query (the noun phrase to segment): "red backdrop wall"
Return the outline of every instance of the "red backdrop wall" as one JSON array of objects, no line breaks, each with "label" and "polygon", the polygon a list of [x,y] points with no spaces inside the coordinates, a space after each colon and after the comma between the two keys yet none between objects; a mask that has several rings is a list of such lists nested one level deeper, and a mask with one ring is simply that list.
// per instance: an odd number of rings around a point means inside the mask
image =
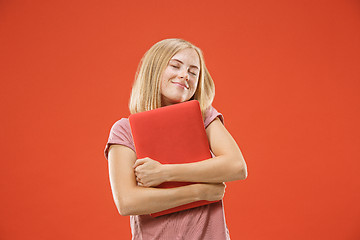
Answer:
[{"label": "red backdrop wall", "polygon": [[213,106],[224,114],[226,126],[241,148],[248,166],[249,175],[246,181],[229,182],[224,200],[226,218],[232,239],[342,239],[351,240],[360,239],[360,181],[359,177],[360,147],[360,95],[360,6],[357,0],[247,1],[189,1],[171,2],[162,0],[152,1],[0,1],[1,157],[0,239],[130,239],[129,219],[119,215],[113,202],[103,150],[111,127],[116,120],[129,115],[127,106],[131,88],[138,62],[149,47],[159,40],[175,37],[183,38],[199,46],[204,52],[208,68],[216,84],[216,95]]}]

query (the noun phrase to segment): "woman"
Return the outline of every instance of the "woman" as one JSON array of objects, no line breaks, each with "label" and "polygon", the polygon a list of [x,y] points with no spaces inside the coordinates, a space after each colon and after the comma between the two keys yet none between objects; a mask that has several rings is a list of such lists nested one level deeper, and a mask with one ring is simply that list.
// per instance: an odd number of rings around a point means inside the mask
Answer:
[{"label": "woman", "polygon": [[[194,163],[180,164],[162,164],[150,158],[137,159],[128,119],[122,118],[113,125],[105,151],[105,155],[109,163],[110,182],[115,203],[120,214],[125,216],[130,215],[131,228],[134,239],[230,239],[225,220],[222,200],[225,190],[224,182],[245,179],[247,175],[247,167],[240,150],[236,143],[223,124],[223,116],[211,106],[215,94],[214,83],[206,68],[201,50],[192,44],[182,39],[165,39],[152,46],[147,52],[140,63],[130,98],[130,112],[135,113],[149,110],[194,99],[199,101],[213,158]],[[154,218],[147,214],[161,211],[198,200],[219,201],[215,203],[191,209]],[[175,188],[167,189],[153,188],[161,183],[167,181],[176,181],[197,182],[196,184]]]}]

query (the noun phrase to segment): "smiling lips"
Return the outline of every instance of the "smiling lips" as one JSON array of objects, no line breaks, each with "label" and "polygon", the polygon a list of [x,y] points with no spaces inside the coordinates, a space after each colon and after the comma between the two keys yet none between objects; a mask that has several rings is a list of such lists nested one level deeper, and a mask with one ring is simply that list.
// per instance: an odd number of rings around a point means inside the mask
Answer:
[{"label": "smiling lips", "polygon": [[174,83],[176,85],[181,86],[183,88],[189,89],[189,86],[185,83],[186,84],[179,82],[171,82]]}]

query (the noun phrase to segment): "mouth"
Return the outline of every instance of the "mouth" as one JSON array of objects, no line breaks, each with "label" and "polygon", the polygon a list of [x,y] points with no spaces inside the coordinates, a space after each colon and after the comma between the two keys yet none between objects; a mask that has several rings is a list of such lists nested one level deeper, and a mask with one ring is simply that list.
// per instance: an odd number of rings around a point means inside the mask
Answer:
[{"label": "mouth", "polygon": [[172,83],[181,87],[185,89],[189,89],[189,86],[185,84],[178,82],[172,82]]}]

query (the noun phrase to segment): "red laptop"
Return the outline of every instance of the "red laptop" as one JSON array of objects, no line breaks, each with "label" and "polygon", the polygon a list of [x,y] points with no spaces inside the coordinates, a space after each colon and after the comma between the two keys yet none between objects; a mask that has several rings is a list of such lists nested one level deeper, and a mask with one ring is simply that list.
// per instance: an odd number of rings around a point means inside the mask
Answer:
[{"label": "red laptop", "polygon": [[[129,116],[129,120],[136,150],[137,158],[149,157],[163,164],[180,163],[187,163],[199,161],[211,158],[211,154],[207,137],[198,100],[193,100],[159,108],[154,110],[137,113]],[[214,201],[198,201],[156,213],[150,215],[155,217],[216,202]],[[169,188],[187,185],[194,183],[178,182],[165,182],[158,186],[160,188]]]}]

